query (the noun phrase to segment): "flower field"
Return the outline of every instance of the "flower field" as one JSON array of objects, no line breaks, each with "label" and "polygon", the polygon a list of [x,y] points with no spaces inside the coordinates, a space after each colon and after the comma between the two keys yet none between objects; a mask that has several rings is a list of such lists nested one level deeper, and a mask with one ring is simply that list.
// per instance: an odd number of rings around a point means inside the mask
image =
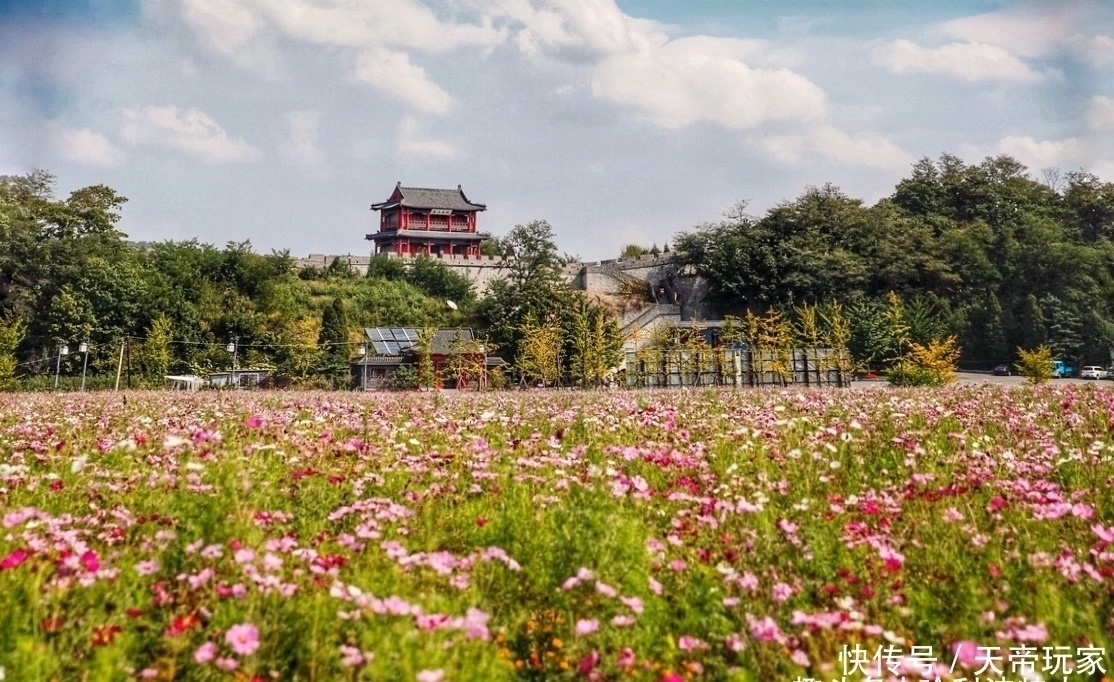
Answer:
[{"label": "flower field", "polygon": [[1101,680],[1111,669],[1114,621],[1114,393],[1093,386],[1059,385],[1016,389],[972,384],[937,390],[720,391],[359,395],[328,393],[32,394],[0,396],[0,677],[9,680],[755,680]]}]

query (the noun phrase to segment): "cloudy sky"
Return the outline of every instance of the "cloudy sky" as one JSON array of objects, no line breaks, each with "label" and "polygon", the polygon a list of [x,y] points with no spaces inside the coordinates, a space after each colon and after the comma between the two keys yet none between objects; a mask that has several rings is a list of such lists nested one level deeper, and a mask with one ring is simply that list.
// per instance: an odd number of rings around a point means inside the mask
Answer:
[{"label": "cloudy sky", "polygon": [[46,168],[58,176],[60,194],[88,184],[105,183],[129,198],[122,227],[133,240],[198,239],[215,244],[249,239],[260,250],[367,254],[377,219],[368,204],[386,199],[394,185],[464,188],[470,199],[489,205],[480,227],[501,235],[515,224],[545,218],[555,227],[561,250],[590,259],[615,257],[624,243],[663,244],[677,232],[712,219],[741,199],[757,214],[826,181],[869,203],[889,194],[918,158],[950,152],[972,162],[1004,152],[1025,163],[1039,179],[1044,168],[1086,169],[1114,182],[1114,4],[1105,0],[922,2],[914,0],[784,0],[777,2],[722,0],[0,0],[0,174]]}]

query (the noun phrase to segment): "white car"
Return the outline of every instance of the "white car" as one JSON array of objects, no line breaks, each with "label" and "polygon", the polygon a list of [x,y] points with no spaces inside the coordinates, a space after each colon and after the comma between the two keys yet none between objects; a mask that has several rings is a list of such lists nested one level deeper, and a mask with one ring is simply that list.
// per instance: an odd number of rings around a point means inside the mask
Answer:
[{"label": "white car", "polygon": [[1099,366],[1084,366],[1080,372],[1080,378],[1085,379],[1104,379],[1107,377],[1107,373],[1105,369]]}]

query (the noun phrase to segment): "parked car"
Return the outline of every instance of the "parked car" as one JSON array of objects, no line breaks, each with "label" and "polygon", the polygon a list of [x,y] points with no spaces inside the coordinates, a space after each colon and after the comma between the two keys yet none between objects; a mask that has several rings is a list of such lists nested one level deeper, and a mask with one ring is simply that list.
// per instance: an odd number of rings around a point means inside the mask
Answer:
[{"label": "parked car", "polygon": [[1072,376],[1074,373],[1074,368],[1066,362],[1062,360],[1056,360],[1052,362],[1052,367],[1053,373],[1056,378],[1064,378]]},{"label": "parked car", "polygon": [[1084,366],[1080,372],[1080,378],[1085,379],[1104,379],[1107,377],[1107,373],[1105,369],[1099,366]]},{"label": "parked car", "polygon": [[1005,363],[1002,363],[997,365],[993,368],[992,373],[995,376],[1012,376],[1012,370],[1009,364]]}]

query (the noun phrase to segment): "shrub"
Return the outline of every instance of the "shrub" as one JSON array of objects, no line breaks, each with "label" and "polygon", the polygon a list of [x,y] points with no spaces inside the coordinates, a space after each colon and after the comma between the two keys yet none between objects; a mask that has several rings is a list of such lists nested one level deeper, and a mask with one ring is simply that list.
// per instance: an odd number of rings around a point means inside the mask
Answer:
[{"label": "shrub", "polygon": [[1031,351],[1027,351],[1022,348],[1018,347],[1018,362],[1014,365],[1017,370],[1030,384],[1040,384],[1048,381],[1054,377],[1053,365],[1054,361],[1052,350],[1047,345],[1042,345]]},{"label": "shrub", "polygon": [[942,340],[933,340],[926,345],[910,342],[910,352],[886,375],[891,384],[901,386],[942,386],[955,381],[956,365],[960,353],[955,336],[951,336]]},{"label": "shrub", "polygon": [[400,390],[413,389],[418,388],[418,372],[416,367],[412,365],[401,365],[392,373],[386,384],[387,388]]}]

